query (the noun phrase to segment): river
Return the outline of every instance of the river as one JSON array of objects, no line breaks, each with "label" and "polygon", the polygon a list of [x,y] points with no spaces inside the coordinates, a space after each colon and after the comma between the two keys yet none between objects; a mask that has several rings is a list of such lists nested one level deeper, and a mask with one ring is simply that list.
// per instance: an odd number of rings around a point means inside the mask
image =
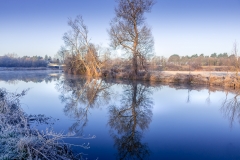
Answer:
[{"label": "river", "polygon": [[[240,159],[240,109],[239,92],[235,90],[224,90],[221,88],[217,88],[205,86],[198,86],[165,84],[153,84],[149,83],[115,80],[90,79],[86,77],[67,75],[60,72],[34,71],[6,71],[0,73],[0,88],[5,88],[11,92],[20,92],[23,90],[30,89],[27,93],[21,100],[21,105],[25,113],[29,114],[37,115],[41,114],[51,118],[53,123],[45,124],[33,124],[37,129],[45,131],[50,129],[55,132],[68,133],[73,133],[81,138],[72,138],[64,139],[64,142],[74,144],[72,148],[75,153],[83,153],[84,157],[91,160],[120,159],[150,159],[154,160],[159,159],[205,159]],[[89,144],[90,148],[85,149],[76,145]]]}]

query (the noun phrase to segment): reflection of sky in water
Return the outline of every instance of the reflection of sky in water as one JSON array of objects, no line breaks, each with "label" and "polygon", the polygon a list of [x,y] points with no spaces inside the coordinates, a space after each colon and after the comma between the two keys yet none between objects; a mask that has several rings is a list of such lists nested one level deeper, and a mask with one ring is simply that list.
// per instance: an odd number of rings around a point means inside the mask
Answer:
[{"label": "reflection of sky in water", "polygon": [[239,157],[240,155],[238,152],[240,148],[239,137],[240,139],[239,132],[240,134],[239,124],[235,123],[232,129],[229,126],[229,121],[222,115],[220,110],[222,102],[225,97],[224,92],[211,92],[210,97],[210,104],[206,103],[206,99],[208,96],[208,90],[206,89],[200,91],[192,90],[190,93],[190,102],[186,103],[188,95],[188,89],[181,90],[177,90],[173,88],[163,87],[163,89],[155,92],[153,96],[155,105],[153,111],[154,114],[149,129],[145,135],[145,140],[149,143],[157,144],[152,146],[151,151],[163,159],[173,159],[180,157],[183,159],[229,159],[229,157]]},{"label": "reflection of sky in water", "polygon": [[[141,142],[146,143],[151,153],[150,159],[232,159],[240,157],[240,133],[240,126],[235,119],[231,128],[228,117],[225,117],[221,110],[222,104],[225,97],[225,93],[221,91],[210,92],[210,100],[206,101],[209,95],[209,90],[206,88],[199,91],[195,90],[181,89],[177,89],[166,86],[160,88],[152,90],[152,94],[147,95],[153,102],[153,106],[152,111],[153,115],[147,129],[145,130],[138,129],[143,135]],[[111,92],[110,96],[111,98],[108,104],[103,104],[98,108],[91,108],[88,113],[88,120],[84,129],[84,135],[96,135],[96,138],[91,140],[75,139],[66,141],[75,144],[90,143],[91,148],[89,150],[79,149],[78,150],[87,154],[89,159],[95,159],[99,156],[99,159],[114,159],[118,151],[114,145],[114,141],[110,134],[110,130],[117,131],[110,128],[108,124],[109,120],[109,107],[113,104],[118,107],[123,105],[122,98],[125,93],[124,90],[130,87],[125,84],[116,84],[110,87]],[[21,102],[24,109],[28,114],[43,114],[58,119],[53,127],[55,131],[62,131],[67,132],[69,128],[76,120],[68,116],[63,111],[66,104],[60,102],[60,92],[56,89],[57,79],[47,83],[43,81],[39,83],[20,81],[14,85],[0,80],[0,87],[3,87],[10,91],[19,92],[24,89],[30,88],[27,95],[23,97]],[[235,95],[229,92],[228,96],[232,97]]]},{"label": "reflection of sky in water", "polygon": [[28,83],[20,81],[17,85],[12,85],[1,81],[0,83],[0,87],[5,87],[8,91],[13,92],[21,92],[21,91],[29,88],[30,89],[27,93],[27,95],[22,98],[21,102],[23,107],[27,113],[34,114],[45,114],[48,116],[54,114],[55,116],[57,112],[61,113],[62,111],[57,108],[62,105],[58,98],[58,93],[56,89],[55,88],[55,82],[51,83],[47,83],[43,82],[39,83],[28,82]]}]

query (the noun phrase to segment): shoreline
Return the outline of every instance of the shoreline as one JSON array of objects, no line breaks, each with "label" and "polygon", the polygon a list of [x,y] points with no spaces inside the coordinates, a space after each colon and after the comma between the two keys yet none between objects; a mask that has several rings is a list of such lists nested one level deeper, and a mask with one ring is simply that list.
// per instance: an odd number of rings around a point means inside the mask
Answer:
[{"label": "shoreline", "polygon": [[183,73],[179,72],[181,73],[169,74],[163,74],[151,77],[151,75],[149,80],[152,81],[168,83],[181,84],[193,84],[191,85],[197,84],[213,86],[220,86],[224,88],[226,87],[229,88],[240,88],[240,77],[236,76],[236,73],[234,72],[210,72],[201,72]]},{"label": "shoreline", "polygon": [[[192,72],[186,71],[150,71],[148,72],[140,72],[139,76],[134,80],[143,81],[148,81],[152,83],[173,84],[182,84],[201,85],[218,86],[224,88],[240,88],[240,75],[236,76],[236,72],[231,72],[209,71],[190,71]],[[40,67],[32,68],[16,67],[8,68],[4,67],[0,67],[0,73],[13,72],[23,71],[30,72],[36,72],[40,71],[47,72],[55,72],[60,71],[64,73],[63,70],[56,69],[54,68]],[[133,80],[130,72],[113,72],[113,71],[106,74],[104,74],[100,75],[100,78],[105,79],[110,79],[129,80]]]},{"label": "shoreline", "polygon": [[[195,85],[193,84],[201,85],[218,86],[230,88],[240,88],[240,78],[239,73],[237,77],[235,72],[222,72],[214,71],[216,72],[210,71],[190,71],[192,72],[186,71],[151,71],[144,73],[140,73],[136,80],[153,82],[154,83],[158,83],[156,82],[163,83],[184,84],[188,84]],[[121,72],[115,73],[117,72],[111,72],[106,75],[100,76],[104,78],[125,79],[131,79],[131,74],[128,72]]]}]

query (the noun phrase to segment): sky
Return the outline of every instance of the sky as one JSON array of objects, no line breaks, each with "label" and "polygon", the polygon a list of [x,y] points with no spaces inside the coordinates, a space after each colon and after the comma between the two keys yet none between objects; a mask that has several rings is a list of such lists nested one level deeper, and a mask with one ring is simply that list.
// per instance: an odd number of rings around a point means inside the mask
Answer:
[{"label": "sky", "polygon": [[[0,56],[9,53],[14,53],[22,56],[26,55],[31,56],[37,55],[42,56],[48,55],[53,57],[64,43],[62,39],[64,33],[71,29],[67,24],[68,18],[74,18],[78,15],[82,15],[85,23],[88,26],[91,42],[105,47],[109,47],[110,39],[107,31],[110,27],[110,21],[115,17],[114,8],[118,5],[114,0],[0,0]],[[238,42],[239,53],[240,55],[240,0],[155,0],[156,4],[153,7],[151,12],[145,15],[147,24],[151,28],[155,43],[155,55],[167,57],[173,54],[177,54],[181,56],[199,54],[209,55],[213,53],[222,53],[226,52],[231,55],[234,41]]]}]

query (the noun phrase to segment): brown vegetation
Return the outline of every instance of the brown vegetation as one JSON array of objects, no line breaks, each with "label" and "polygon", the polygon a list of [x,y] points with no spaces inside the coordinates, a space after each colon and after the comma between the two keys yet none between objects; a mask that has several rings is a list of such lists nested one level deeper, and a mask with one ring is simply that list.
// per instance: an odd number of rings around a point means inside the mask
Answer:
[{"label": "brown vegetation", "polygon": [[65,33],[63,37],[63,38],[65,45],[66,46],[62,47],[58,54],[61,54],[61,57],[64,57],[64,62],[66,66],[65,68],[64,68],[66,72],[73,74],[84,74],[90,76],[98,76],[100,72],[101,68],[101,64],[98,58],[97,53],[97,49],[95,45],[90,43],[89,41],[90,41],[88,37],[88,30],[86,25],[85,25],[81,16],[77,16],[74,20],[70,19],[69,18],[68,24],[71,28],[71,30],[70,31]]},{"label": "brown vegetation", "polygon": [[[201,84],[213,86],[218,86],[236,88],[240,88],[240,77],[236,76],[235,72],[221,72],[223,73],[217,72],[178,72],[161,71],[155,72],[157,71],[148,72],[142,71],[136,79],[137,80],[166,83],[183,84]],[[117,70],[113,71],[107,72],[102,76],[106,78],[127,79],[132,79],[132,76],[131,71],[122,71]]]}]

